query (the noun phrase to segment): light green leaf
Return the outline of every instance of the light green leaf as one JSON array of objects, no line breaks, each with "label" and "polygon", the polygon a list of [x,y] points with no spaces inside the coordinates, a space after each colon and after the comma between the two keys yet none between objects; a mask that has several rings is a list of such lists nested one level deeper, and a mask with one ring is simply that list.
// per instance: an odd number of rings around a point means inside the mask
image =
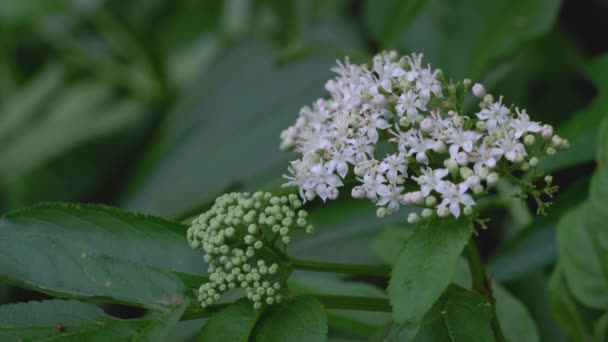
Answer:
[{"label": "light green leaf", "polygon": [[549,284],[551,310],[554,317],[561,327],[566,331],[568,335],[576,341],[586,341],[589,335],[587,326],[585,320],[582,315],[564,280],[562,270],[559,263],[551,276]]},{"label": "light green leaf", "polygon": [[0,222],[0,280],[60,297],[92,298],[160,310],[164,310],[182,303],[190,286],[197,286],[204,277],[194,274],[204,274],[203,258],[186,243],[184,226],[157,218],[124,212],[110,207],[86,205],[48,204],[33,207],[9,213]]},{"label": "light green leaf", "polygon": [[183,216],[197,211],[231,186],[236,187],[263,174],[266,180],[274,179],[285,172],[288,159],[294,157],[289,153],[279,151],[279,133],[294,122],[301,107],[308,104],[323,93],[323,85],[330,75],[329,67],[334,64],[333,58],[310,58],[279,66],[270,46],[252,43],[239,46],[223,56],[221,62],[208,69],[199,83],[192,87],[193,91],[181,101],[167,119],[160,139],[132,179],[130,190],[125,199],[126,206],[132,209],[173,217]]},{"label": "light green leaf", "polygon": [[253,309],[253,304],[250,300],[243,298],[230,305],[212,316],[205,324],[202,329],[198,340],[202,342],[224,341],[247,342],[254,327],[262,311]]},{"label": "light green leaf", "polygon": [[427,225],[416,230],[412,236],[408,239],[400,254],[398,259],[392,270],[388,291],[390,300],[393,307],[393,313],[396,323],[407,326],[417,325],[448,286],[453,278],[459,258],[470,237],[471,231],[468,223],[464,218],[457,221],[449,220],[438,220],[430,221]]},{"label": "light green leaf", "polygon": [[407,51],[414,51],[423,53],[433,65],[444,70],[447,75],[455,79],[469,78],[475,80],[480,78],[491,62],[513,50],[518,44],[541,35],[551,28],[562,4],[560,0],[506,0],[494,1],[458,0],[447,2],[439,0],[428,0],[426,4],[415,18],[401,39]]},{"label": "light green leaf", "polygon": [[450,286],[425,316],[420,325],[408,325],[401,327],[395,325],[385,340],[389,342],[406,341],[418,342],[447,341],[477,341],[482,342],[495,340],[490,325],[492,317],[492,307],[486,298],[474,292],[463,289],[457,286]]},{"label": "light green leaf", "polygon": [[383,47],[389,46],[400,35],[422,7],[426,4],[426,0],[409,0],[405,1],[397,0],[365,0],[363,10],[365,23],[374,39]]},{"label": "light green leaf", "polygon": [[327,317],[323,306],[316,300],[310,297],[298,297],[280,306],[277,305],[269,307],[260,319],[253,333],[254,337],[252,341],[269,342],[301,341],[312,342],[324,342],[327,338]]},{"label": "light green leaf", "polygon": [[496,300],[496,314],[503,333],[508,342],[531,342],[540,341],[539,334],[534,321],[527,309],[518,299],[497,283],[493,282],[492,287],[494,296]]},{"label": "light green leaf", "polygon": [[72,300],[68,301],[60,300],[49,300],[41,302],[34,302],[11,304],[0,306],[0,339],[4,341],[39,341],[44,340],[95,341],[116,341],[120,340],[139,341],[164,341],[170,330],[177,323],[188,303],[186,302],[173,310],[152,318],[124,320],[115,318],[108,315],[95,305]]}]

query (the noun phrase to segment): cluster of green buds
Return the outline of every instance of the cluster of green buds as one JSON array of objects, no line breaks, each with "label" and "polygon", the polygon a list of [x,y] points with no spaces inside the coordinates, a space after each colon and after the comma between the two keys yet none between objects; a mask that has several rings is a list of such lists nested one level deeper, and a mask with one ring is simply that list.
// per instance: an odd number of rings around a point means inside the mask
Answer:
[{"label": "cluster of green buds", "polygon": [[296,228],[311,233],[315,230],[307,221],[307,211],[300,209],[302,204],[297,195],[276,196],[267,192],[235,193],[225,194],[217,198],[212,208],[195,219],[187,232],[188,241],[193,248],[201,247],[204,251],[204,260],[208,264],[209,282],[202,284],[199,290],[199,299],[203,308],[216,302],[222,294],[230,289],[241,288],[245,290],[246,295],[254,304],[255,309],[281,302],[283,298],[282,279],[279,270],[281,262],[284,262],[286,245],[291,242],[290,232]]}]

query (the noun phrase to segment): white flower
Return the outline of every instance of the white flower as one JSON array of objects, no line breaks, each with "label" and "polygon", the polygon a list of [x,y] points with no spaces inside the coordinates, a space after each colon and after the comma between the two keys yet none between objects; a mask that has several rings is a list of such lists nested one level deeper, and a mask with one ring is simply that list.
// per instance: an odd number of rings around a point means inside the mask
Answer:
[{"label": "white flower", "polygon": [[378,200],[378,194],[379,188],[387,181],[381,174],[377,173],[375,168],[371,168],[363,177],[362,179],[358,179],[362,182],[362,187],[365,191],[367,198],[375,202]]},{"label": "white flower", "polygon": [[416,118],[420,111],[425,111],[426,107],[418,97],[412,90],[409,90],[400,95],[396,106],[397,114],[401,117],[405,112],[408,119],[413,122]]},{"label": "white flower", "polygon": [[349,163],[354,165],[355,161],[354,155],[355,153],[354,147],[348,146],[342,149],[332,148],[330,152],[330,157],[331,159],[327,162],[328,168],[332,173],[335,169],[340,176],[340,177],[344,179],[348,173]]},{"label": "white flower", "polygon": [[530,121],[530,118],[527,113],[525,109],[521,111],[516,107],[517,116],[518,115],[517,119],[511,120],[510,124],[515,130],[514,136],[518,140],[524,133],[531,132],[536,133],[541,131],[541,127],[539,123]]},{"label": "white flower", "polygon": [[407,143],[410,148],[407,152],[407,155],[410,156],[414,154],[417,161],[421,163],[428,163],[428,158],[426,155],[426,151],[432,148],[434,144],[434,140],[427,138],[425,138],[419,133],[412,135],[408,137]]},{"label": "white flower", "polygon": [[492,132],[499,125],[504,125],[508,120],[508,115],[510,112],[508,108],[502,104],[502,95],[497,102],[489,104],[488,108],[485,108],[476,114],[479,119],[486,120],[486,124],[488,129],[488,132]]},{"label": "white flower", "polygon": [[363,122],[359,129],[360,132],[367,135],[370,139],[374,143],[378,141],[378,129],[385,130],[389,128],[390,124],[382,117],[380,113],[374,113],[365,117]]},{"label": "white flower", "polygon": [[519,154],[523,156],[527,155],[524,145],[520,141],[516,139],[513,131],[506,131],[504,137],[499,139],[495,143],[496,148],[494,152],[498,155],[503,155],[508,161],[514,162]]},{"label": "white flower", "polygon": [[416,82],[416,88],[419,92],[421,98],[426,99],[430,98],[431,93],[438,97],[442,97],[441,83],[436,79],[438,72],[439,71],[431,72],[430,66],[426,69],[419,70],[418,78]]},{"label": "white flower", "polygon": [[489,141],[483,141],[471,154],[474,165],[474,169],[477,174],[479,169],[485,166],[489,167],[490,169],[495,167],[497,160],[499,160],[503,152],[496,148],[491,148]]},{"label": "white flower", "polygon": [[388,156],[379,164],[378,168],[378,172],[385,173],[387,178],[390,183],[396,183],[398,178],[399,174],[405,176],[407,172],[407,165],[408,161],[401,155],[393,154]]},{"label": "white flower", "polygon": [[433,190],[437,191],[437,189],[443,181],[443,178],[448,175],[448,169],[432,169],[427,167],[420,170],[422,175],[418,177],[413,177],[421,187],[421,192],[424,197],[428,196]]},{"label": "white flower", "polygon": [[482,135],[473,131],[466,131],[459,129],[454,128],[450,130],[451,132],[450,136],[448,137],[447,142],[451,144],[449,147],[449,153],[453,158],[461,149],[468,153],[472,151],[474,144]]},{"label": "white flower", "polygon": [[446,181],[441,184],[437,190],[442,196],[443,200],[437,207],[448,207],[453,216],[457,218],[459,217],[461,212],[460,208],[460,204],[467,206],[471,206],[475,205],[473,198],[467,193],[468,187],[466,183],[461,183],[457,185],[448,181]]},{"label": "white flower", "polygon": [[393,184],[386,185],[382,184],[378,188],[377,192],[380,197],[376,205],[380,206],[387,205],[387,213],[389,214],[398,211],[400,205],[400,201],[403,188]]}]

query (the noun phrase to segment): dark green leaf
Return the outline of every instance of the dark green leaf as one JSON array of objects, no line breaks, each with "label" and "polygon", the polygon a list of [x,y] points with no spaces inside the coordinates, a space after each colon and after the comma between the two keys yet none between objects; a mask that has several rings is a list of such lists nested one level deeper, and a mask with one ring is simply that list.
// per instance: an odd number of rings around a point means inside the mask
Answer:
[{"label": "dark green leaf", "polygon": [[253,303],[249,300],[243,298],[225,308],[211,317],[202,328],[199,340],[202,342],[224,341],[247,342],[259,316],[262,311],[253,309]]},{"label": "dark green leaf", "polygon": [[444,70],[448,76],[457,79],[466,78],[479,79],[490,63],[509,52],[521,42],[537,37],[547,31],[553,24],[561,5],[561,0],[504,0],[488,2],[471,0],[462,0],[446,2],[439,0],[429,0],[410,25],[401,40],[408,51],[417,51],[423,53],[433,65]]},{"label": "dark green leaf", "polygon": [[184,226],[157,218],[129,213],[104,206],[49,204],[16,211],[5,216],[0,222],[0,279],[15,284],[50,294],[64,297],[95,298],[155,309],[166,309],[182,303],[188,287],[180,278],[193,278],[187,273],[204,273],[202,258],[197,252],[192,250],[186,241]]},{"label": "dark green leaf", "polygon": [[393,313],[396,323],[403,325],[418,325],[423,317],[448,286],[453,278],[459,258],[470,237],[471,232],[470,227],[465,218],[457,221],[449,220],[438,220],[430,221],[427,225],[416,230],[412,236],[406,242],[392,271],[388,291],[390,300],[393,307]]},{"label": "dark green leaf", "polygon": [[562,328],[576,341],[586,341],[589,335],[587,326],[583,317],[581,314],[575,301],[572,297],[566,283],[563,278],[561,267],[558,265],[554,271],[549,282],[550,298],[550,304],[553,315]]},{"label": "dark green leaf", "polygon": [[394,224],[394,228],[392,224],[380,233],[374,240],[372,244],[372,248],[377,256],[381,258],[385,263],[392,265],[397,261],[400,252],[405,242],[414,233],[412,227],[404,227],[405,225]]},{"label": "dark green leaf", "polygon": [[369,30],[372,36],[380,45],[385,47],[390,45],[400,35],[426,2],[426,0],[410,0],[406,1],[396,0],[368,0],[364,2],[364,17],[365,23]]},{"label": "dark green leaf", "polygon": [[508,342],[525,342],[540,341],[539,334],[534,321],[531,317],[526,307],[520,301],[501,286],[495,282],[492,284],[493,294],[496,300],[496,314],[503,333]]},{"label": "dark green leaf", "polygon": [[267,342],[301,341],[312,342],[324,342],[327,338],[327,317],[323,306],[316,300],[310,297],[298,297],[280,306],[271,306],[264,313],[254,331],[254,341]]},{"label": "dark green leaf", "polygon": [[605,341],[608,337],[608,312],[601,317],[596,322],[594,326],[594,335],[597,341]]},{"label": "dark green leaf", "polygon": [[186,302],[174,310],[151,318],[124,320],[115,318],[108,315],[95,305],[76,301],[48,300],[49,301],[12,304],[0,306],[0,338],[4,341],[37,341],[46,340],[93,341],[116,341],[120,340],[139,341],[164,341],[169,332],[178,321],[188,303]]},{"label": "dark green leaf", "polygon": [[279,151],[279,133],[294,122],[299,109],[323,93],[323,84],[330,75],[329,69],[333,62],[333,58],[310,58],[278,67],[270,46],[255,44],[247,44],[236,48],[224,56],[219,64],[215,65],[206,72],[201,80],[169,116],[161,139],[149,154],[132,181],[131,190],[125,201],[128,208],[174,217],[195,212],[211,201],[230,186],[236,186],[262,175],[272,175],[266,179],[273,179],[285,172],[288,159],[293,157],[288,153]]},{"label": "dark green leaf", "polygon": [[451,286],[432,307],[419,325],[399,327],[395,325],[385,340],[390,342],[405,341],[421,342],[432,341],[477,341],[482,342],[494,340],[490,325],[493,308],[486,298],[474,292],[463,289],[456,286]]}]

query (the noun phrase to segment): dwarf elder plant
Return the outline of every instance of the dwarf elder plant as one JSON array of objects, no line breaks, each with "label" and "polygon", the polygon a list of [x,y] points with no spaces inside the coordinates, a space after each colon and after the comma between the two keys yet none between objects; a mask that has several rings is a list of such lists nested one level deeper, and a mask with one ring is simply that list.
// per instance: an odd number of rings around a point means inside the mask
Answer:
[{"label": "dwarf elder plant", "polygon": [[[377,54],[369,65],[358,65],[345,60],[332,69],[337,75],[324,86],[330,95],[302,108],[294,123],[280,134],[280,148],[294,152],[297,157],[286,166],[284,188],[273,191],[231,192],[218,197],[210,208],[184,224],[104,207],[84,205],[42,205],[14,212],[4,217],[1,244],[20,243],[30,256],[26,261],[16,256],[1,261],[2,277],[14,284],[67,299],[1,306],[2,335],[8,339],[35,340],[59,338],[115,340],[162,339],[180,321],[202,319],[201,341],[326,341],[329,328],[355,324],[381,341],[507,341],[516,336],[502,318],[499,308],[510,300],[486,275],[474,238],[480,230],[493,228],[481,210],[505,204],[495,193],[498,186],[517,190],[514,195],[543,215],[558,187],[539,167],[541,158],[550,157],[569,147],[569,142],[554,134],[552,126],[535,121],[525,108],[509,104],[502,96],[489,93],[484,86],[467,79],[455,81],[424,62],[422,54],[400,56],[394,51]],[[386,264],[334,263],[297,258],[289,247],[315,230],[315,220],[307,211],[307,207],[322,207],[331,214],[334,200],[344,197],[373,202],[378,219],[409,213],[396,221],[400,231],[391,241],[395,251]],[[102,312],[90,299],[148,309],[154,313],[138,319],[119,319]],[[321,278],[317,283],[301,280],[302,272],[343,274],[360,282],[355,287],[338,277]],[[42,274],[31,272],[28,263],[54,272]],[[38,312],[24,325],[15,323],[31,312]],[[43,253],[48,246],[56,246],[57,256]],[[349,241],[331,241],[348,249]],[[323,246],[330,255],[335,246]],[[381,321],[380,326],[371,326],[372,320]],[[61,236],[49,233],[59,228]]]}]

